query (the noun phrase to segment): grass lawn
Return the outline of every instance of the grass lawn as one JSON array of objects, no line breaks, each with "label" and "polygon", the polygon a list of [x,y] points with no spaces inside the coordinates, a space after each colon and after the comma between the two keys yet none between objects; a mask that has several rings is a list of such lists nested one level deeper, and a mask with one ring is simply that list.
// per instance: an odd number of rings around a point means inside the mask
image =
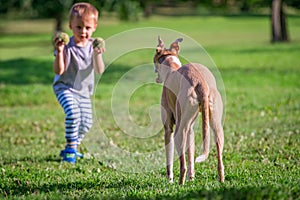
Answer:
[{"label": "grass lawn", "polygon": [[[0,21],[0,153],[0,197],[11,199],[178,199],[297,199],[300,195],[300,66],[299,62],[300,42],[300,17],[288,17],[288,23],[291,43],[270,44],[270,22],[268,17],[155,17],[135,23],[123,23],[104,18],[100,23],[97,31],[93,36],[100,36],[106,39],[107,51],[104,56],[107,68],[102,76],[97,76],[97,85],[95,94],[92,98],[94,107],[94,125],[84,142],[87,158],[78,160],[76,166],[60,162],[59,151],[64,148],[64,115],[54,96],[51,85],[53,78],[52,66],[53,56],[53,48],[51,42],[53,21]],[[196,179],[181,186],[177,184],[179,173],[178,159],[174,162],[175,183],[168,184],[165,177],[163,132],[159,116],[159,107],[161,86],[154,83],[156,76],[153,72],[152,60],[157,41],[157,35],[160,31],[167,45],[178,37],[185,37],[181,47],[182,61],[201,61],[214,69],[226,103],[226,111],[224,119],[225,145],[224,151],[225,183],[217,182],[217,165],[215,145],[212,141],[209,159],[203,163],[196,165]],[[201,132],[198,126],[196,132],[197,156],[201,151]]]}]

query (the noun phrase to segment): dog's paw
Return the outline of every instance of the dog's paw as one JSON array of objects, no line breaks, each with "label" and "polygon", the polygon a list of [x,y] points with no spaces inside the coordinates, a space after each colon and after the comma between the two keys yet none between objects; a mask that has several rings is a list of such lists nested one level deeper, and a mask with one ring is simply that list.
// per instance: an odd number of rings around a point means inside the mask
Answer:
[{"label": "dog's paw", "polygon": [[195,177],[193,176],[189,176],[188,178],[188,182],[189,180],[191,182],[192,180],[193,182]]},{"label": "dog's paw", "polygon": [[197,157],[195,161],[197,163],[204,162],[206,160],[206,156],[205,155],[201,155]]}]

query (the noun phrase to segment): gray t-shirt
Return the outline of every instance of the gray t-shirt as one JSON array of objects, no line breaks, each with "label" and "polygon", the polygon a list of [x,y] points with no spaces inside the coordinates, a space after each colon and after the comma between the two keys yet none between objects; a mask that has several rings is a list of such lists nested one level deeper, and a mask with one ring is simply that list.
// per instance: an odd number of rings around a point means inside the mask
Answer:
[{"label": "gray t-shirt", "polygon": [[[93,56],[93,50],[92,41],[89,41],[87,45],[83,47],[78,47],[74,42],[73,36],[72,38],[71,36],[69,44],[65,46],[64,51],[64,55],[66,66],[66,71],[61,75],[55,75],[53,86],[54,92],[57,94],[62,91],[68,89],[80,95],[85,96],[89,96],[93,94],[94,84],[94,79]],[[56,51],[55,54],[56,56]]]}]

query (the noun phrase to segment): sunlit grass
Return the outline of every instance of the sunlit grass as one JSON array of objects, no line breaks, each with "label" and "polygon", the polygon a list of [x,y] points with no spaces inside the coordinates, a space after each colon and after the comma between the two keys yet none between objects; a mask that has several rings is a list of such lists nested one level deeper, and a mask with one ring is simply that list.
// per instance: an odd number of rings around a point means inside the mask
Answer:
[{"label": "sunlit grass", "polygon": [[[215,146],[212,142],[210,157],[206,162],[196,165],[196,180],[183,186],[166,183],[164,163],[147,173],[129,173],[114,168],[114,164],[101,157],[78,160],[75,166],[60,164],[59,152],[64,146],[64,115],[54,96],[51,85],[53,78],[52,66],[53,56],[53,48],[51,42],[53,21],[0,21],[0,27],[9,27],[0,33],[0,135],[1,139],[0,158],[0,195],[14,199],[74,199],[78,198],[105,199],[180,199],[185,198],[196,199],[295,199],[299,197],[300,165],[299,155],[300,133],[300,69],[299,61],[300,37],[299,18],[289,18],[289,26],[292,43],[274,44],[269,43],[269,17],[179,17],[173,18],[155,16],[149,19],[134,23],[109,22],[106,18],[99,25],[96,35],[106,38],[123,31],[140,27],[164,27],[184,33],[202,45],[216,64],[222,76],[226,91],[226,112],[224,125],[225,137],[224,159],[226,178],[224,185],[217,182],[217,166]],[[128,72],[138,66],[152,62],[153,52],[149,49],[123,55],[110,64],[98,83],[93,100],[95,122],[90,136],[100,133],[100,129],[106,133],[108,144],[113,144],[130,152],[150,152],[158,149],[163,153],[163,131],[159,129],[156,135],[142,140],[122,131],[116,122],[112,113],[113,93],[119,80]],[[132,123],[144,127],[151,125],[151,116],[160,116],[153,106],[159,104],[161,85],[153,84],[144,85],[134,90],[128,102]],[[153,72],[153,65],[149,66],[143,75],[145,79],[154,81],[156,76]],[[201,130],[196,128],[197,154],[201,152]],[[92,150],[97,142],[87,136],[85,146]],[[178,162],[175,162],[175,181],[178,181]],[[109,148],[101,149],[103,154],[110,155]],[[180,52],[190,52],[194,50],[182,48]],[[157,36],[153,36],[153,46],[155,48]],[[141,166],[140,163],[128,163],[132,166]],[[165,38],[171,41],[177,38]],[[128,116],[119,116],[127,120]]]}]

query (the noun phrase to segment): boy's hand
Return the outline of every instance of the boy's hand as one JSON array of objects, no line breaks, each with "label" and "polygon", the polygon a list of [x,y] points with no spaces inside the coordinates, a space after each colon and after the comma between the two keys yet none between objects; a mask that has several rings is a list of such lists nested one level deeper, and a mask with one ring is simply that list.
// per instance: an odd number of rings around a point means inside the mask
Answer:
[{"label": "boy's hand", "polygon": [[100,48],[99,47],[95,47],[94,50],[95,53],[97,54],[101,54],[105,52],[105,48],[104,47]]},{"label": "boy's hand", "polygon": [[55,35],[54,40],[53,40],[55,48],[56,48],[57,52],[59,52],[63,51],[65,44],[66,46],[69,42],[69,37],[66,33],[62,32],[57,32]]},{"label": "boy's hand", "polygon": [[55,38],[54,41],[54,45],[57,51],[58,52],[62,52],[64,48],[65,45],[64,42],[59,40],[59,38]]},{"label": "boy's hand", "polygon": [[94,52],[98,54],[106,52],[105,51],[105,42],[103,38],[97,37],[99,38],[95,38],[93,41],[93,46]]}]

